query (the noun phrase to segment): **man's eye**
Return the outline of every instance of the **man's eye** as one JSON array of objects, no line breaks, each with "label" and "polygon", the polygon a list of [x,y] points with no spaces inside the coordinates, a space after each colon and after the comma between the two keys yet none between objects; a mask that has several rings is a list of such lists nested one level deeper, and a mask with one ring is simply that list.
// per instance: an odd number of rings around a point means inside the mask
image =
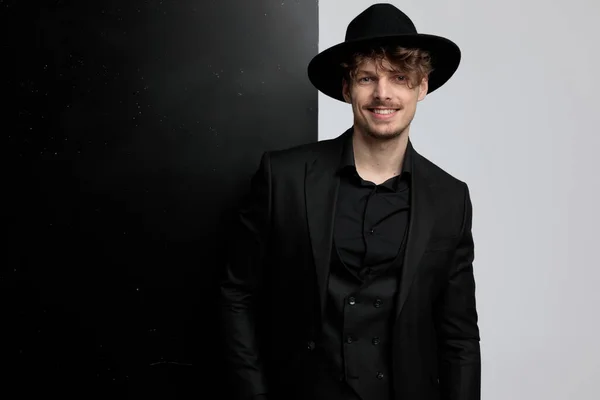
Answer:
[{"label": "man's eye", "polygon": [[367,82],[372,78],[368,77],[363,77],[359,79],[359,81],[363,82]]}]

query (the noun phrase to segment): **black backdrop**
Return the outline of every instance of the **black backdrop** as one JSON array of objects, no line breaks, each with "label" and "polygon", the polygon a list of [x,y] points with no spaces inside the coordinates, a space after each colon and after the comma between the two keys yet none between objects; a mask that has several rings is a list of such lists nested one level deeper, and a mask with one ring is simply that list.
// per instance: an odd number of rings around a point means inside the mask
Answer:
[{"label": "black backdrop", "polygon": [[227,238],[227,226],[248,186],[262,152],[317,140],[317,93],[306,78],[306,65],[318,48],[318,13],[316,0],[143,0],[48,1],[2,0],[2,117],[4,174],[3,185],[6,257],[1,272],[3,315],[3,351],[2,398],[31,398],[35,395],[87,398],[105,397],[152,398],[226,398],[227,376],[220,353],[216,314],[216,273]]}]

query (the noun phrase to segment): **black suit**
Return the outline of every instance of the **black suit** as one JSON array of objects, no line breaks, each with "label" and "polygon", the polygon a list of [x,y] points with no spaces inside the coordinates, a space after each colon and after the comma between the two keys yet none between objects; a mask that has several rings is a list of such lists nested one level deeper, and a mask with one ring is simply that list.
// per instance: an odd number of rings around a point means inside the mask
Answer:
[{"label": "black suit", "polygon": [[[324,333],[334,272],[344,262],[334,243],[334,226],[340,182],[339,168],[345,141],[352,133],[351,129],[338,138],[263,154],[259,168],[252,180],[251,192],[240,214],[221,285],[222,313],[227,355],[241,399],[250,399],[257,394],[266,394],[270,400],[288,399],[309,400],[325,398],[334,400],[356,398],[343,381],[349,377],[331,375],[326,363],[328,346]],[[467,185],[451,176],[413,150],[410,191],[410,215],[406,240],[394,263],[397,290],[390,313],[390,395],[397,400],[447,399],[452,400],[479,400],[481,368],[473,271],[472,208]]]}]

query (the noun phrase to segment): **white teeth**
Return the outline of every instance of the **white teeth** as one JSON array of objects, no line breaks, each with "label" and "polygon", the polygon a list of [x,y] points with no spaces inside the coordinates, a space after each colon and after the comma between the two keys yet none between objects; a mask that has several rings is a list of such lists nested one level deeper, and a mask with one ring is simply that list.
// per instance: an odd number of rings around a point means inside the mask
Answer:
[{"label": "white teeth", "polygon": [[397,110],[393,109],[373,109],[374,113],[381,114],[390,114],[395,112]]}]

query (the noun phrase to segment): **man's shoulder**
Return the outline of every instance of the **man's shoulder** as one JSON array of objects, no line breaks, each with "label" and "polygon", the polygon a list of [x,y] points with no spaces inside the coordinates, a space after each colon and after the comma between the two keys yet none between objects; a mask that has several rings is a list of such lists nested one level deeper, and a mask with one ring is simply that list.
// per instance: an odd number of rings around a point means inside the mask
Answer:
[{"label": "man's shoulder", "polygon": [[419,155],[421,168],[425,170],[426,174],[430,181],[436,186],[442,188],[464,190],[467,183],[426,157],[420,154]]},{"label": "man's shoulder", "polygon": [[303,165],[321,154],[335,152],[335,148],[339,148],[339,137],[336,138],[310,142],[267,151],[271,163],[280,166],[286,166]]}]

